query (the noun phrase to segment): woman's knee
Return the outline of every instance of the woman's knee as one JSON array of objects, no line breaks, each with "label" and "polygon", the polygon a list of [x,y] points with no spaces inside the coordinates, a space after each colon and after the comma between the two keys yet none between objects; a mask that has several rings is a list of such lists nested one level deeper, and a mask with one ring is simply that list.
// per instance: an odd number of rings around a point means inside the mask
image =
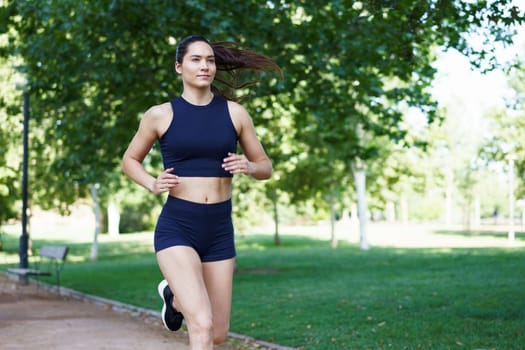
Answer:
[{"label": "woman's knee", "polygon": [[208,315],[204,314],[200,315],[195,316],[197,317],[187,318],[186,321],[187,322],[189,329],[190,329],[195,332],[208,334],[212,335],[214,327],[213,326],[212,317]]}]

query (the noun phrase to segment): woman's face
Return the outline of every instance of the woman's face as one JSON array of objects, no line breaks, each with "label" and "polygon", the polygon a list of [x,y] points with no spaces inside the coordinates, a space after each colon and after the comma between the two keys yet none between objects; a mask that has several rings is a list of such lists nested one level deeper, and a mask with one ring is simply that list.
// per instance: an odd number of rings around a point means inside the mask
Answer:
[{"label": "woman's face", "polygon": [[182,59],[182,63],[177,62],[175,66],[177,73],[181,74],[184,83],[198,88],[211,86],[216,73],[216,67],[214,53],[210,45],[205,42],[197,41],[188,45],[187,50]]}]

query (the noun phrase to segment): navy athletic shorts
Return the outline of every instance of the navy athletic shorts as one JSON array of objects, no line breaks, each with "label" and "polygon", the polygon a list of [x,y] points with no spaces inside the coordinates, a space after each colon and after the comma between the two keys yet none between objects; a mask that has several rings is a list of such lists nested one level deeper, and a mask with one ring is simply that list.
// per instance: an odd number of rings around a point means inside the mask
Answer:
[{"label": "navy athletic shorts", "polygon": [[194,248],[200,257],[202,262],[210,262],[228,259],[236,256],[234,241],[234,230],[232,220],[232,204],[231,199],[223,202],[207,204],[193,202],[174,197],[168,196],[157,222],[154,237],[154,247],[156,252],[174,246],[188,246]]}]

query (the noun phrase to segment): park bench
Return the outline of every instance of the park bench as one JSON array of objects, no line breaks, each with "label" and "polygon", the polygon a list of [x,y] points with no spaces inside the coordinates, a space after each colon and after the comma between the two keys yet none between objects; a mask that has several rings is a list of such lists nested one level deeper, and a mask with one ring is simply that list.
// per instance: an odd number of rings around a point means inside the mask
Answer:
[{"label": "park bench", "polygon": [[8,273],[22,277],[26,280],[30,276],[40,277],[41,276],[51,276],[54,274],[56,277],[57,286],[60,290],[60,273],[65,262],[68,251],[68,246],[42,246],[39,252],[38,258],[34,263],[34,268],[9,268],[7,271]]}]

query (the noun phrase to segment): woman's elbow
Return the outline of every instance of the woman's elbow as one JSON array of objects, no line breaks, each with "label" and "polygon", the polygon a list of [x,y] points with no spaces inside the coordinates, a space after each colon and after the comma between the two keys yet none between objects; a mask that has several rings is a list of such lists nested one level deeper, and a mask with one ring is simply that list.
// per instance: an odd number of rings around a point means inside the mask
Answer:
[{"label": "woman's elbow", "polygon": [[264,170],[258,178],[258,180],[267,180],[271,178],[273,171],[273,169],[272,162],[269,160],[268,159],[265,171]]},{"label": "woman's elbow", "polygon": [[121,169],[125,175],[129,176],[131,162],[133,162],[133,159],[126,153],[125,153],[122,158],[121,161]]}]

